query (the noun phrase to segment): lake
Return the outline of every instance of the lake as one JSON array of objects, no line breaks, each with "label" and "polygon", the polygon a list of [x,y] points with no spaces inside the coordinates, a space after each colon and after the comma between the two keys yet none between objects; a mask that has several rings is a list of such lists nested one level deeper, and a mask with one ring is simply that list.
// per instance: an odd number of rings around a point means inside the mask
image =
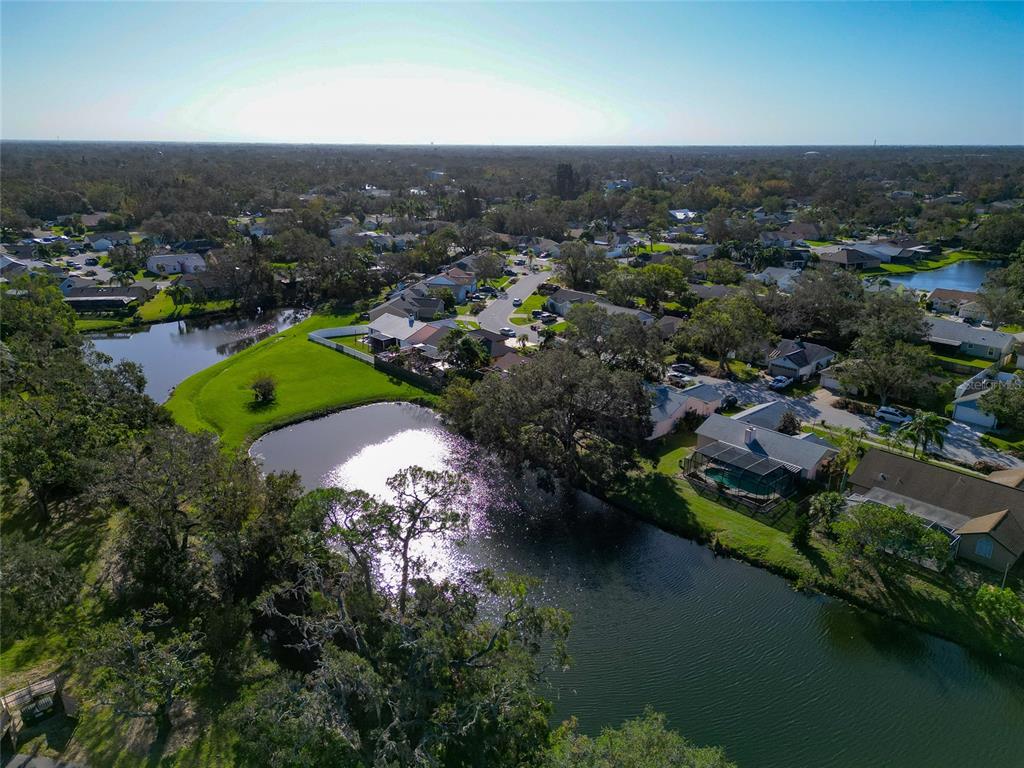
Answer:
[{"label": "lake", "polygon": [[1024,760],[1024,671],[974,656],[958,646],[828,598],[795,592],[785,580],[740,562],[717,557],[706,548],[608,509],[575,512],[524,510],[513,498],[501,469],[472,444],[446,431],[431,411],[408,404],[380,404],[353,409],[270,433],[251,448],[267,471],[298,469],[307,487],[336,484],[382,494],[386,477],[409,465],[469,470],[474,490],[470,536],[462,547],[440,542],[433,547],[437,574],[483,566],[530,575],[540,580],[539,600],[570,610],[575,617],[568,647],[575,661],[569,672],[552,676],[549,691],[559,721],[574,713],[587,733],[637,715],[648,705],[667,714],[671,725],[698,743],[721,744],[741,766],[838,768],[876,766],[928,767],[952,765],[1019,768]]},{"label": "lake", "polygon": [[156,324],[133,331],[90,335],[95,347],[118,361],[127,360],[141,364],[147,379],[146,393],[159,402],[165,401],[174,387],[188,377],[208,367],[223,358],[291,326],[303,318],[299,310],[283,309],[264,312],[259,318],[240,318],[213,320],[183,320]]},{"label": "lake", "polygon": [[1002,262],[989,260],[963,260],[939,269],[896,275],[887,274],[880,276],[887,279],[893,284],[899,284],[915,290],[929,292],[936,288],[952,289],[966,291],[975,291],[980,288],[988,272],[995,268],[1002,266]]}]

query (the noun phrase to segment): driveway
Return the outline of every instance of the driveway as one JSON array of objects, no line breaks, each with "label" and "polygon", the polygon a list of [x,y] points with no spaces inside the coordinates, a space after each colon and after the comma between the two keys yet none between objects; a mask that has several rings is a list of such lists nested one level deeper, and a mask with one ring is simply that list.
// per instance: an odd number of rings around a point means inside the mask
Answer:
[{"label": "driveway", "polygon": [[[733,394],[741,404],[750,403],[757,404],[780,400],[789,403],[791,409],[800,420],[806,423],[823,422],[831,426],[840,426],[855,429],[863,428],[876,435],[881,422],[873,417],[856,415],[834,406],[836,396],[821,387],[804,397],[792,397],[769,390],[765,384],[734,382],[707,376],[697,376],[698,381],[712,384],[725,394]],[[929,448],[948,458],[969,464],[980,460],[989,461],[1011,467],[1024,466],[1024,461],[982,445],[979,433],[958,422],[950,422],[946,431],[944,447],[939,452],[934,445]]]},{"label": "driveway", "polygon": [[[475,317],[470,316],[466,319],[474,319],[484,329],[498,333],[502,327],[511,327],[517,332],[517,336],[527,333],[532,343],[536,343],[540,340],[538,333],[531,330],[528,325],[518,326],[509,321],[510,316],[520,311],[512,302],[516,299],[524,300],[536,291],[538,286],[545,282],[550,276],[550,272],[542,271],[534,273],[527,270],[517,269],[517,282],[507,287],[504,295],[490,301],[485,309]],[[545,263],[539,259],[535,262],[541,267]]]}]

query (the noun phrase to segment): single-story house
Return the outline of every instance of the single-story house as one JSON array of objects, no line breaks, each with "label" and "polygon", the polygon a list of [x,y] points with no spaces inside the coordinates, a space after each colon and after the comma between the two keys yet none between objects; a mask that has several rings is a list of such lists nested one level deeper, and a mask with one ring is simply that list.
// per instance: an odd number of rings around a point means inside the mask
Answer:
[{"label": "single-story house", "polygon": [[880,258],[848,246],[830,246],[815,250],[820,261],[835,264],[844,268],[857,270],[875,268],[879,267],[882,262]]},{"label": "single-story house", "polygon": [[929,328],[925,339],[936,348],[961,354],[971,357],[1001,362],[1009,356],[1017,340],[1013,335],[981,327],[976,327],[967,323],[939,318],[928,318]]},{"label": "single-story house", "polygon": [[611,303],[596,294],[561,288],[547,298],[545,305],[549,311],[564,317],[573,305],[583,303],[597,303],[610,314],[629,314],[638,318],[643,325],[647,326],[654,322],[654,316],[644,310],[622,307]]},{"label": "single-story house", "polygon": [[161,253],[150,256],[147,261],[147,269],[151,272],[162,275],[183,274],[189,274],[205,270],[206,264],[205,258],[197,253]]},{"label": "single-story house", "polygon": [[893,454],[872,448],[864,455],[850,479],[850,487],[860,498],[893,507],[901,506],[930,525],[946,532],[957,557],[1002,571],[1013,566],[1024,552],[1024,491],[1011,485],[959,472],[905,456]]},{"label": "single-story house", "polygon": [[68,296],[73,289],[90,287],[96,285],[96,280],[76,275],[67,275],[59,284],[59,288],[64,296]]},{"label": "single-story house", "polygon": [[508,338],[498,333],[481,328],[477,328],[467,332],[467,335],[479,341],[484,347],[492,358],[500,357],[506,354],[510,351],[507,345]]},{"label": "single-story house", "polygon": [[766,285],[775,284],[779,290],[785,293],[791,293],[795,285],[796,278],[801,274],[801,270],[782,267],[769,267],[759,273],[752,275],[754,279]]},{"label": "single-story house", "polygon": [[712,415],[721,404],[722,395],[714,386],[707,384],[697,384],[684,389],[665,384],[645,384],[645,389],[651,394],[652,400],[650,415],[652,426],[652,432],[648,439],[656,439],[670,433],[680,419],[689,413],[695,413],[705,416]]},{"label": "single-story house", "polygon": [[182,274],[177,280],[177,284],[192,291],[194,295],[212,300],[229,297],[231,293],[231,288],[222,276],[206,271]]},{"label": "single-story house", "polygon": [[127,287],[115,286],[103,286],[93,285],[85,287],[72,287],[65,295],[64,300],[72,309],[82,312],[101,311],[121,309],[136,303],[143,303],[154,295],[154,291],[143,286],[132,285]]},{"label": "single-story house", "polygon": [[95,251],[108,251],[114,246],[131,244],[132,239],[129,233],[121,231],[114,232],[106,232],[87,235],[84,239]]},{"label": "single-story house", "polygon": [[971,320],[980,320],[985,319],[986,313],[979,303],[976,292],[942,288],[935,288],[928,294],[927,299],[932,311],[941,314],[951,314]]},{"label": "single-story house", "polygon": [[444,320],[427,323],[417,320],[412,316],[404,317],[386,313],[373,320],[368,324],[369,331],[368,336],[370,345],[374,352],[393,347],[405,349],[418,345],[433,347],[436,356],[436,345],[455,325],[453,320]]},{"label": "single-story house", "polygon": [[779,233],[795,241],[799,240],[804,241],[808,240],[819,241],[822,239],[820,230],[817,225],[813,223],[793,222],[780,229]]},{"label": "single-story house", "polygon": [[411,314],[417,319],[423,321],[431,320],[439,315],[443,315],[446,311],[443,301],[435,296],[430,295],[422,285],[418,284],[400,291],[391,296],[387,301],[371,309],[368,313],[370,320],[375,320],[385,314],[406,317]]},{"label": "single-story house", "polygon": [[438,290],[447,289],[451,291],[457,303],[464,303],[468,295],[476,291],[477,283],[474,275],[456,267],[452,267],[441,273],[428,278],[422,282],[429,290]]},{"label": "single-story house", "polygon": [[828,366],[837,354],[827,347],[798,339],[792,340],[783,339],[768,355],[768,372],[774,376],[784,376],[799,380],[807,379]]},{"label": "single-story house", "polygon": [[687,209],[674,209],[669,210],[669,214],[674,221],[679,222],[687,222],[693,220],[698,216],[697,212]]},{"label": "single-story house", "polygon": [[[829,460],[837,454],[836,448],[797,436],[786,435],[769,428],[758,427],[736,418],[731,418],[713,413],[696,431],[698,437],[697,450],[717,443],[731,446],[756,458],[763,458],[784,466],[799,478],[813,480]],[[751,457],[736,458],[744,468],[748,470]]]}]

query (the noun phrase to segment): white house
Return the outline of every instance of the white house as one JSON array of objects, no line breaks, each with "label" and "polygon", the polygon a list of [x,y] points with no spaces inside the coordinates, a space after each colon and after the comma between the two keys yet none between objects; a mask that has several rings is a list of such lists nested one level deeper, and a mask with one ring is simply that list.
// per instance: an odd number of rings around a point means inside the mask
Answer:
[{"label": "white house", "polygon": [[117,245],[125,245],[131,243],[131,237],[129,233],[125,232],[107,232],[103,233],[97,233],[86,236],[85,240],[95,251],[107,251]]},{"label": "white house", "polygon": [[206,263],[204,258],[196,253],[163,253],[151,255],[147,261],[147,269],[151,272],[161,275],[184,274],[190,274],[206,270]]}]

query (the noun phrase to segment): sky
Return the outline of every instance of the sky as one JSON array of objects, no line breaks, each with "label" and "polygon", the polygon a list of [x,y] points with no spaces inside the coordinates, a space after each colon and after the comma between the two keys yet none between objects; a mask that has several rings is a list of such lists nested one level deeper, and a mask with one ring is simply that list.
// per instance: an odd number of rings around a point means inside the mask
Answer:
[{"label": "sky", "polygon": [[139,2],[133,3],[2,3],[0,7],[0,134],[5,139],[119,140],[403,144],[721,145],[894,144],[1024,144],[1024,3],[618,3],[352,4]]}]

